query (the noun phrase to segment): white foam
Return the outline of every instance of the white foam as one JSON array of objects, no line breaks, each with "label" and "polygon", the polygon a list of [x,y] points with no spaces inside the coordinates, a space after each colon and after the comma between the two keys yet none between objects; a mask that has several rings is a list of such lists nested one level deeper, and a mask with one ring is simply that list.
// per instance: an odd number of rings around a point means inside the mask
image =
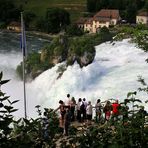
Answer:
[{"label": "white foam", "polygon": [[[93,105],[99,97],[102,101],[107,99],[114,98],[118,98],[121,102],[125,99],[128,92],[138,90],[136,89],[142,85],[137,81],[137,76],[142,75],[148,83],[148,64],[144,61],[148,57],[148,53],[146,53],[142,50],[136,47],[135,44],[127,42],[130,40],[122,40],[124,41],[119,41],[114,44],[108,42],[100,45],[96,46],[96,56],[94,62],[86,67],[80,68],[76,62],[73,66],[69,66],[67,69],[59,79],[57,79],[58,75],[57,70],[59,68],[57,67],[65,63],[58,64],[54,67],[46,71],[40,75],[33,81],[27,84],[27,111],[29,116],[37,116],[34,106],[40,104],[42,108],[46,107],[50,108],[54,108],[58,107],[58,100],[66,100],[66,94],[70,94],[76,98],[76,101],[80,97],[84,98],[85,97],[87,101],[91,100]],[[23,117],[23,83],[19,81],[15,74],[15,70],[17,63],[21,61],[20,54],[17,54],[15,58],[11,58],[15,55],[12,52],[11,54],[7,53],[7,56],[0,54],[0,59],[3,58],[4,62],[3,64],[0,64],[0,67],[7,65],[10,69],[6,68],[6,74],[8,73],[7,77],[12,79],[12,82],[5,87],[5,92],[8,92],[12,98],[21,100],[18,106],[16,106],[20,108],[18,115]],[[143,93],[139,93],[138,97],[146,100],[146,95]],[[148,110],[148,106],[145,106],[147,110]],[[8,63],[8,59],[10,60]]]}]

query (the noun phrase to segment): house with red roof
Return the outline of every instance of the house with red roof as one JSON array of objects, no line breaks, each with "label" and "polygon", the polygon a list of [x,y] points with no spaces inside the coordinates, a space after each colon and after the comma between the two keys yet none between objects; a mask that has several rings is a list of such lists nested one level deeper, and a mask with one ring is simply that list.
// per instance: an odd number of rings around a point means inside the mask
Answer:
[{"label": "house with red roof", "polygon": [[121,19],[119,12],[119,10],[113,9],[102,9],[91,18],[89,18],[85,21],[84,22],[84,31],[87,31],[91,33],[95,33],[101,28],[105,26],[106,27],[113,26],[117,24]]},{"label": "house with red roof", "polygon": [[119,10],[113,9],[101,9],[100,11],[93,16],[92,23],[92,32],[95,33],[96,33],[98,29],[103,27],[105,27],[103,26],[108,27],[112,25],[113,26],[117,24],[121,19],[120,15],[119,14]]},{"label": "house with red roof", "polygon": [[84,30],[84,25],[88,18],[86,17],[80,17],[76,22],[76,23],[79,28]]},{"label": "house with red roof", "polygon": [[139,24],[148,24],[148,11],[144,10],[143,11],[139,11],[136,17],[136,23]]},{"label": "house with red roof", "polygon": [[84,26],[84,31],[92,33],[93,31],[93,18],[89,18],[85,21]]}]

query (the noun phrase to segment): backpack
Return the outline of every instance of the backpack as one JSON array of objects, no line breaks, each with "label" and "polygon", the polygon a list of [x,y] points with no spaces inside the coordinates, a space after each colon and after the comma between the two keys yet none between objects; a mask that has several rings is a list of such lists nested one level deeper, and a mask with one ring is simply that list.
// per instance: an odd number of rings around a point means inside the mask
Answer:
[{"label": "backpack", "polygon": [[83,112],[85,109],[85,105],[83,101],[80,107],[80,111]]}]

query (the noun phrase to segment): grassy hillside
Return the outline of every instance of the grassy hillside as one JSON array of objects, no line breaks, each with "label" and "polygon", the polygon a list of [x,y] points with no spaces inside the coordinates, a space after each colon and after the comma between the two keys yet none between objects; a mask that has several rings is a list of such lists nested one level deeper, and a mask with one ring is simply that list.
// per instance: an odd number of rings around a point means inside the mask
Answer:
[{"label": "grassy hillside", "polygon": [[70,0],[14,0],[18,6],[22,5],[23,6],[25,10],[30,10],[34,12],[37,16],[44,16],[47,8],[54,7],[64,8],[66,10],[71,14],[71,20],[74,21],[83,14],[86,10],[86,0],[72,0],[74,1]]}]

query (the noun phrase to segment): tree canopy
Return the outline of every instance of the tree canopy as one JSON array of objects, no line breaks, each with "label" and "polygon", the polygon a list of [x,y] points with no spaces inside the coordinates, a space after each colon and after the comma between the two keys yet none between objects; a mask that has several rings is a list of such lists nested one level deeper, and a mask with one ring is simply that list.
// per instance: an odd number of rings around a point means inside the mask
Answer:
[{"label": "tree canopy", "polygon": [[3,22],[9,22],[14,20],[18,20],[20,15],[20,9],[15,6],[13,2],[14,1],[8,0],[0,0],[0,21]]},{"label": "tree canopy", "polygon": [[48,9],[47,9],[45,18],[41,18],[38,22],[37,24],[38,30],[39,28],[42,32],[42,30],[48,33],[57,33],[66,28],[66,26],[70,24],[70,16],[68,12],[66,10],[58,8],[50,8]]}]

